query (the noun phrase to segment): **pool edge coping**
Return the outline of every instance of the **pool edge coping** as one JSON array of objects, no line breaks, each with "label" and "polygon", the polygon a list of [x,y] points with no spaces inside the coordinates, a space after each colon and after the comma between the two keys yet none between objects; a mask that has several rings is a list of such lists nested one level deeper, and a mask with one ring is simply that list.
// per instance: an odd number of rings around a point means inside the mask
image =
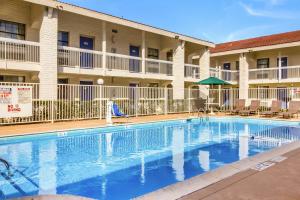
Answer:
[{"label": "pool edge coping", "polygon": [[[81,130],[88,129],[106,128],[111,127],[120,127],[130,125],[138,125],[152,123],[156,123],[170,121],[186,120],[191,119],[196,119],[200,117],[194,116],[190,116],[188,117],[183,117],[172,119],[154,120],[139,122],[135,122],[125,123],[109,125],[108,124],[96,126],[94,125],[81,128],[74,128],[58,129],[46,131],[38,132],[26,133],[28,132],[23,133],[19,133],[7,135],[0,135],[0,139],[5,138],[19,137],[26,136],[31,136],[38,135],[49,134],[57,132],[79,131]],[[300,120],[296,121],[292,121],[288,119],[267,118],[265,118],[249,116],[250,117],[243,117],[243,119],[260,120],[276,121],[300,123]],[[209,115],[205,116],[201,116],[204,117],[210,117],[219,118],[223,117],[232,118],[237,118],[239,117],[234,115],[232,116],[227,116],[229,115],[221,116],[214,116]]]},{"label": "pool edge coping", "polygon": [[135,198],[133,199],[137,200],[149,200],[162,199],[175,200],[197,191],[205,188],[216,183],[232,176],[250,169],[254,167],[258,164],[268,161],[279,156],[285,156],[283,155],[290,152],[300,148],[300,141],[296,141],[290,144],[286,144],[280,147],[270,150],[266,152],[260,153],[251,157],[240,160],[223,166],[213,170],[197,176],[191,178],[184,181],[173,184],[157,190]]}]

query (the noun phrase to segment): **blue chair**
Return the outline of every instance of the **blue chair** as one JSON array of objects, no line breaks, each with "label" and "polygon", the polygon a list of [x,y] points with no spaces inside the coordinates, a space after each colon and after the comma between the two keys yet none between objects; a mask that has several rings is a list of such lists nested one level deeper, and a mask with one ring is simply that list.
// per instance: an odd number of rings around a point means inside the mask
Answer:
[{"label": "blue chair", "polygon": [[126,117],[127,119],[128,116],[121,112],[117,104],[115,103],[113,103],[112,112],[114,116],[119,117]]}]

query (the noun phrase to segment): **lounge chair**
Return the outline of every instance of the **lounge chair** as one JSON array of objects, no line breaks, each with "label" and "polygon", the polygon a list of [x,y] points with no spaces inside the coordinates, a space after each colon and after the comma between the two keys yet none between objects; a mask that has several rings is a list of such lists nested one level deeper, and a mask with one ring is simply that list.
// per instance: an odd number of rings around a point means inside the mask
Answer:
[{"label": "lounge chair", "polygon": [[241,115],[245,115],[249,116],[249,115],[258,113],[258,111],[260,107],[260,100],[252,100],[250,106],[248,110],[243,110],[238,113]]},{"label": "lounge chair", "polygon": [[234,109],[228,112],[231,114],[237,114],[241,111],[245,109],[245,101],[246,103],[245,99],[238,99],[236,102],[236,104],[235,109]]},{"label": "lounge chair", "polygon": [[272,100],[271,110],[262,112],[262,113],[259,114],[261,115],[271,117],[272,117],[278,114],[278,112],[279,114],[281,110],[281,106],[282,102],[278,100],[274,100],[273,102]]},{"label": "lounge chair", "polygon": [[113,103],[112,111],[114,116],[119,117],[127,117],[125,118],[129,117],[121,112],[120,111],[120,110],[117,104],[115,103]]},{"label": "lounge chair", "polygon": [[201,98],[197,99],[195,99],[194,102],[195,107],[193,107],[197,110],[195,110],[197,113],[199,118],[200,114],[201,113],[206,113],[207,111],[206,106],[207,108],[206,104],[206,100]]},{"label": "lounge chair", "polygon": [[289,106],[288,111],[280,113],[280,116],[284,118],[290,118],[297,114],[297,116],[298,116],[300,108],[300,101],[291,101],[289,104]]}]

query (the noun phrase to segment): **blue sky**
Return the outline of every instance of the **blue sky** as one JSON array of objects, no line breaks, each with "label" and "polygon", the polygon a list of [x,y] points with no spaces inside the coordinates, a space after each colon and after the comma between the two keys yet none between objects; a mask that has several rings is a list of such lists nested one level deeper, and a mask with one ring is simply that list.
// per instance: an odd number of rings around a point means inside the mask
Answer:
[{"label": "blue sky", "polygon": [[102,12],[162,28],[195,37],[208,40],[217,43],[276,33],[291,31],[300,29],[300,0],[209,0],[211,1],[203,0],[62,0],[65,2],[74,4]]}]

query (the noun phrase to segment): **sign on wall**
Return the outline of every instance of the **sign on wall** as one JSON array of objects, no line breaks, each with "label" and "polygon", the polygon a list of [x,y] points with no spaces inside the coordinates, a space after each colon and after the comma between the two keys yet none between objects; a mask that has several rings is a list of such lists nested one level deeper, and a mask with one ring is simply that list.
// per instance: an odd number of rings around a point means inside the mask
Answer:
[{"label": "sign on wall", "polygon": [[0,86],[0,118],[19,117],[27,117],[32,116],[32,87],[30,86]]}]

